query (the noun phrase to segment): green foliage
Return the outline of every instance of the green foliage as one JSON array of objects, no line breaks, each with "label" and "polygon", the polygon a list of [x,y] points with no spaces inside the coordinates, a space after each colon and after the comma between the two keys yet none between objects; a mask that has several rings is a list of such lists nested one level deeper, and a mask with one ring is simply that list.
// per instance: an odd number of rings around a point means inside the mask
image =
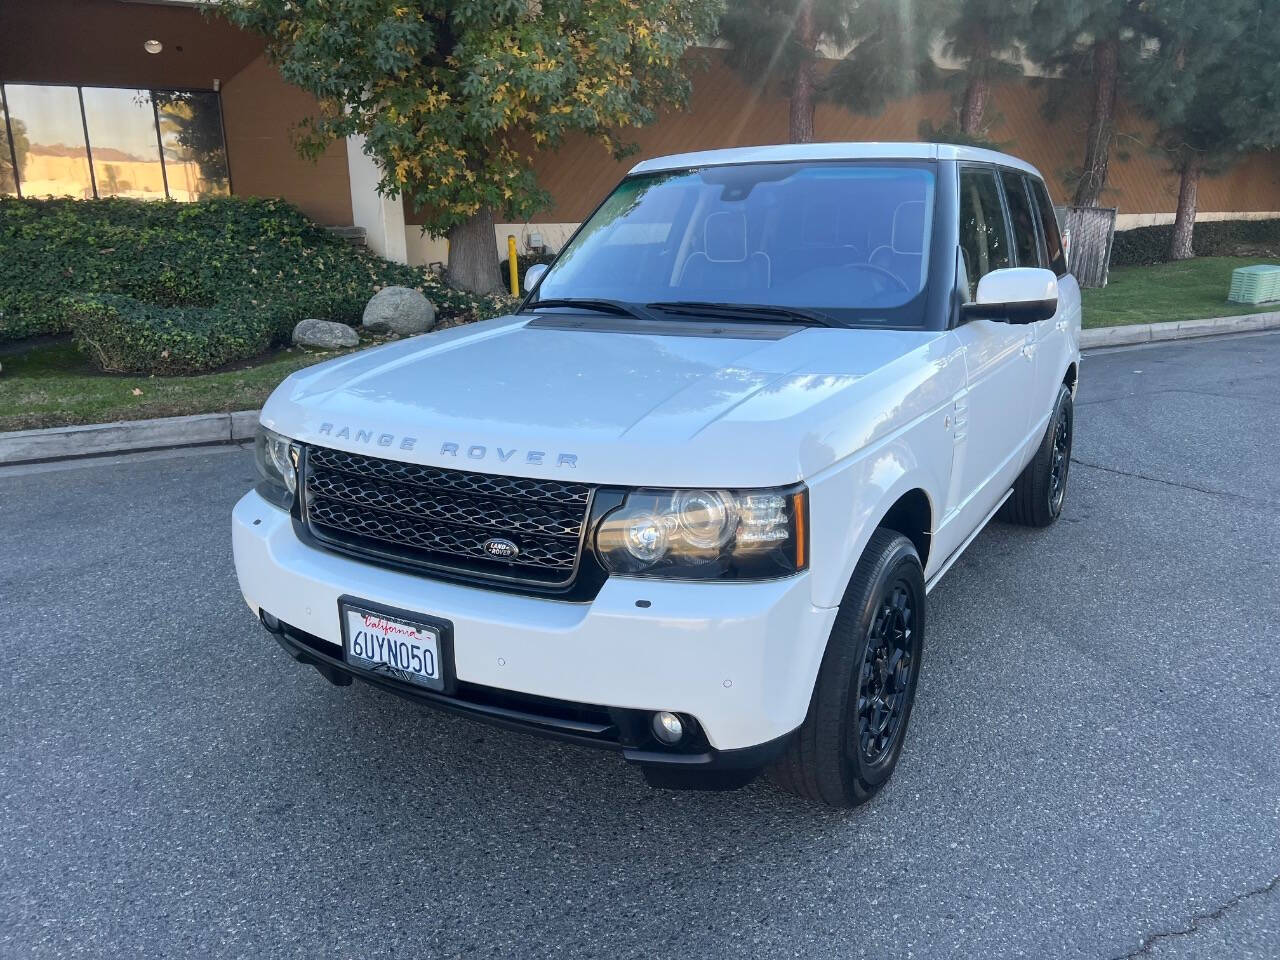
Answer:
[{"label": "green foliage", "polygon": [[[1196,226],[1196,252],[1201,257],[1245,256],[1246,251],[1273,257],[1280,256],[1280,219],[1265,220],[1241,220],[1200,222]],[[1147,265],[1168,262],[1173,225],[1161,225],[1120,231],[1115,234],[1112,248],[1111,267]]]},{"label": "green foliage", "polygon": [[529,149],[555,146],[569,131],[583,131],[620,152],[617,130],[652,123],[658,109],[683,103],[689,91],[681,60],[686,48],[711,34],[721,0],[417,0],[328,0],[324,3],[298,3],[293,0],[230,0],[216,9],[237,25],[265,36],[268,52],[286,80],[318,96],[321,112],[307,123],[299,144],[312,155],[334,140],[358,133],[366,138],[366,150],[383,165],[382,191],[390,196],[405,192],[425,212],[432,232],[443,233],[487,209],[525,220],[546,201],[532,170]]},{"label": "green foliage", "polygon": [[1136,104],[1159,128],[1159,146],[1169,155],[1176,170],[1221,170],[1249,151],[1280,146],[1280,12],[1272,0],[1150,0],[1144,8],[1159,20],[1162,35],[1157,49],[1137,62],[1128,89]]},{"label": "green foliage", "polygon": [[234,308],[157,306],[119,295],[88,295],[63,298],[63,309],[79,347],[101,371],[113,373],[155,373],[163,376],[201,372],[261,354],[271,345],[272,318]]},{"label": "green foliage", "polygon": [[[929,12],[936,6],[937,0],[906,4],[896,0],[731,0],[720,22],[719,37],[728,44],[728,61],[751,82],[773,82],[789,95],[801,66],[820,60],[831,49],[846,51],[829,72],[816,78],[815,99],[831,101],[858,112],[880,111],[889,100],[906,96],[933,80],[933,64],[928,52],[932,36]],[[811,28],[807,36],[797,31],[797,10],[802,6],[809,7]]]},{"label": "green foliage", "polygon": [[[271,344],[286,342],[296,322],[307,316],[358,324],[368,299],[381,287],[394,284],[418,288],[436,305],[440,321],[450,323],[498,314],[506,303],[498,298],[479,298],[450,289],[428,271],[386,261],[329,233],[282,200],[217,196],[191,204],[123,199],[84,200],[0,200],[0,342],[71,330],[76,322],[137,328],[137,360],[117,362],[116,352],[88,355],[104,367],[138,370],[144,361],[157,371],[207,369]],[[78,295],[90,295],[94,310],[70,306]],[[190,345],[200,336],[209,342],[198,350]],[[181,308],[169,314],[155,308]]]}]

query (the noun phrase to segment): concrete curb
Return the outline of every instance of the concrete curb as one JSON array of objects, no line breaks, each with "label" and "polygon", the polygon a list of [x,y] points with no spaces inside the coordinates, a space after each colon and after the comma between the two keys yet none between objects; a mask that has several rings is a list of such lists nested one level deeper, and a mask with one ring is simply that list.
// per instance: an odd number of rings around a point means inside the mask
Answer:
[{"label": "concrete curb", "polygon": [[[252,439],[258,422],[259,410],[244,411],[0,433],[0,465],[5,465],[177,447],[231,443]],[[1081,349],[1119,346],[1276,329],[1280,329],[1280,311],[1250,315],[1088,329],[1082,331],[1080,341]]]},{"label": "concrete curb", "polygon": [[1081,332],[1080,345],[1082,349],[1132,345],[1146,343],[1179,340],[1234,333],[1252,332],[1280,328],[1280,311],[1236,316],[1147,324],[1139,324],[1086,329]]},{"label": "concrete curb", "polygon": [[0,465],[5,465],[186,446],[222,444],[252,439],[258,422],[259,410],[241,411],[22,431],[0,432]]}]

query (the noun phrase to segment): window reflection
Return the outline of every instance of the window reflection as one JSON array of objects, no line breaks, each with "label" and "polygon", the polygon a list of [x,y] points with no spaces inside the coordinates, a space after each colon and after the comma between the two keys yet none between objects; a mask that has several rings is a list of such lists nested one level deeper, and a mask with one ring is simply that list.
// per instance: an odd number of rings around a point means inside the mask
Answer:
[{"label": "window reflection", "polygon": [[[90,198],[94,196],[77,88],[69,87],[10,84],[4,87],[12,124],[22,126],[27,143],[26,150],[18,158],[19,176],[23,195],[28,197],[55,196]],[[19,139],[15,128],[15,146]]]},{"label": "window reflection", "polygon": [[[147,199],[197,200],[208,196],[230,194],[230,182],[223,137],[219,96],[214,91],[154,91],[142,89],[4,84],[0,90],[0,195],[47,196],[86,198],[119,196]],[[3,107],[7,98],[8,127]]]},{"label": "window reflection", "polygon": [[164,92],[157,91],[154,95],[159,122],[170,197],[180,200],[196,200],[206,196],[229,194],[229,182],[218,95],[209,91],[187,92],[172,91]]},{"label": "window reflection", "polygon": [[166,193],[151,97],[148,90],[84,87],[82,95],[98,197],[122,196],[143,199],[163,199]]},{"label": "window reflection", "polygon": [[25,126],[19,122],[9,123],[3,100],[0,97],[0,195],[14,196],[17,192],[16,187],[17,178],[13,160],[14,152],[10,143],[10,129],[21,156],[25,157],[27,149]]}]

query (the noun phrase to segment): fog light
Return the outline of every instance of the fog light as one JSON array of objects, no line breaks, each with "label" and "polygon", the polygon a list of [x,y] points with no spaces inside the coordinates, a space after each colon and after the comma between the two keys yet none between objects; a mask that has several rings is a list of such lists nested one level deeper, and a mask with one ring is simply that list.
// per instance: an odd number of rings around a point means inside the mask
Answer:
[{"label": "fog light", "polygon": [[672,712],[662,711],[654,714],[652,721],[652,727],[655,737],[662,742],[668,744],[674,744],[680,741],[684,734],[684,725],[679,716]]}]

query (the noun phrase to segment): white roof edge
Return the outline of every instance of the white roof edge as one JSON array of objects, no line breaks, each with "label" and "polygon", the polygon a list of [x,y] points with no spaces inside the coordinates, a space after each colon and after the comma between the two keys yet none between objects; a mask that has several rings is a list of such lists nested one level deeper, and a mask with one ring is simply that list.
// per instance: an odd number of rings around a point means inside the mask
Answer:
[{"label": "white roof edge", "polygon": [[784,144],[729,148],[676,154],[644,160],[632,167],[631,174],[743,163],[792,162],[835,160],[889,159],[963,160],[998,163],[1020,169],[1039,177],[1040,173],[1035,167],[1011,155],[990,150],[950,144],[907,142],[850,142]]}]

